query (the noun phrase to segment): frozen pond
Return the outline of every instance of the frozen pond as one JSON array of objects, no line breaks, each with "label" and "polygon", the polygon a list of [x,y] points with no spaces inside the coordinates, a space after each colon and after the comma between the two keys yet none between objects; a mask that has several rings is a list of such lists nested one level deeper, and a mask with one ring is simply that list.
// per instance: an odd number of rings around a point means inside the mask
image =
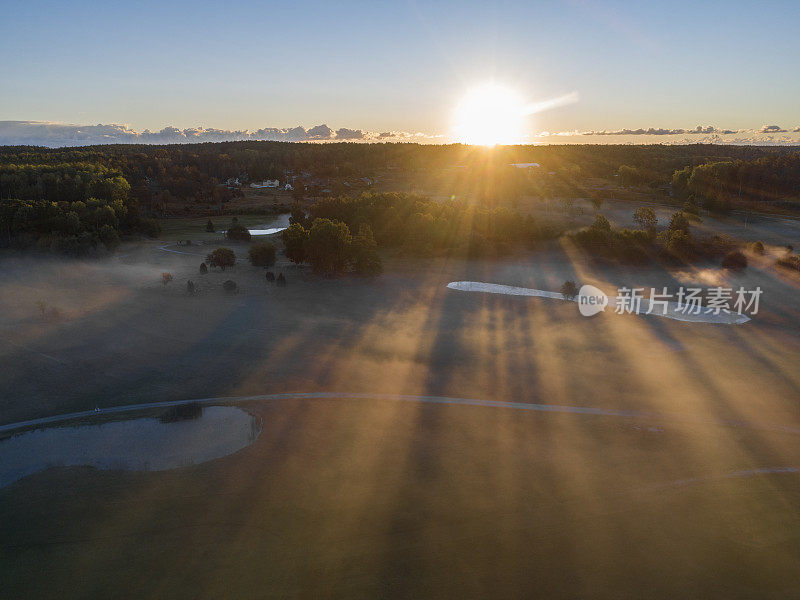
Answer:
[{"label": "frozen pond", "polygon": [[247,229],[251,235],[255,236],[275,234],[289,227],[289,214],[282,214],[273,222],[268,224],[255,226]]},{"label": "frozen pond", "polygon": [[39,429],[22,433],[0,441],[0,487],[6,486],[24,477],[51,467],[68,466],[91,466],[96,468],[144,471],[157,471],[198,464],[231,454],[253,443],[261,431],[260,421],[252,415],[238,408],[227,406],[196,407],[192,415],[170,419],[151,417],[101,423]]}]

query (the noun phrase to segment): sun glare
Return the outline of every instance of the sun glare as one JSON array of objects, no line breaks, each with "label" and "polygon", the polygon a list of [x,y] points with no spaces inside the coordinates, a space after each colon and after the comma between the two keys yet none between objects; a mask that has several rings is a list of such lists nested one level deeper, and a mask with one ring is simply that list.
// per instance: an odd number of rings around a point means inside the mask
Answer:
[{"label": "sun glare", "polygon": [[524,123],[525,107],[521,97],[507,88],[494,84],[486,84],[468,92],[457,106],[454,118],[454,132],[457,140],[467,144],[491,146],[499,144],[513,144],[521,142],[524,134]]}]

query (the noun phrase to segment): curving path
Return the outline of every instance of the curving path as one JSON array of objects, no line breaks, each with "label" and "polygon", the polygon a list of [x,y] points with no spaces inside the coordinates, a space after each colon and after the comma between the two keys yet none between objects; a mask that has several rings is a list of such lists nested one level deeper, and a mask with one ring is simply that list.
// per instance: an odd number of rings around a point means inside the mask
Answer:
[{"label": "curving path", "polygon": [[255,401],[324,400],[338,400],[359,399],[447,405],[460,405],[530,411],[644,419],[689,423],[698,423],[756,429],[800,435],[800,428],[772,424],[702,418],[676,414],[617,409],[606,409],[595,407],[528,403],[441,396],[386,394],[314,392],[310,393],[284,393],[234,397],[217,397],[135,404],[69,413],[3,425],[0,425],[0,433],[104,414],[115,414],[141,410],[176,406],[194,403],[205,405],[226,404]]}]

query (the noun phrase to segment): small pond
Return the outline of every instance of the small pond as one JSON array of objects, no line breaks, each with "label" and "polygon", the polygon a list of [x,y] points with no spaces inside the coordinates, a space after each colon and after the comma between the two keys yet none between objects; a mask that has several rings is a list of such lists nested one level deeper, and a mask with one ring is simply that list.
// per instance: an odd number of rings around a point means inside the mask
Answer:
[{"label": "small pond", "polygon": [[231,454],[253,443],[261,432],[260,420],[241,409],[229,406],[197,407],[192,411],[178,411],[166,416],[138,418],[103,423],[45,428],[24,432],[0,441],[0,487],[6,486],[24,477],[51,467],[90,466],[100,469],[112,469],[142,471],[158,471],[198,464]]}]

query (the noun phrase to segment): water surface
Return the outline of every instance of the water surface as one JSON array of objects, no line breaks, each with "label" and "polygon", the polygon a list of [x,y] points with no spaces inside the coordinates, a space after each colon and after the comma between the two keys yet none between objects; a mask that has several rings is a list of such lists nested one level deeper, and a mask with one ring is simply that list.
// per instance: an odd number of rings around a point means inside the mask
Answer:
[{"label": "water surface", "polygon": [[142,471],[159,471],[202,463],[231,454],[253,443],[261,431],[260,420],[239,408],[228,406],[210,406],[199,409],[196,417],[168,422],[152,417],[131,419],[99,424],[86,424],[64,427],[52,427],[25,432],[0,441],[0,487],[8,485],[24,477],[51,467],[90,466],[100,469],[112,469]]}]

